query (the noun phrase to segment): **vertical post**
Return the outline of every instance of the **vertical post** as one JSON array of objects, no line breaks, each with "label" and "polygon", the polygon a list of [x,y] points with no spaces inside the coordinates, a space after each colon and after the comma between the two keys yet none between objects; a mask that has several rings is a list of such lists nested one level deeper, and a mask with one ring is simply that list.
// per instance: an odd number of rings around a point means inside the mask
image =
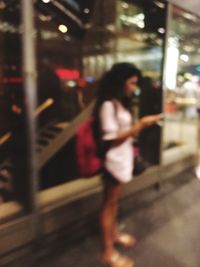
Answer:
[{"label": "vertical post", "polygon": [[23,70],[24,86],[25,102],[27,126],[29,154],[29,187],[28,189],[29,191],[28,208],[33,216],[33,230],[35,235],[38,235],[39,224],[38,221],[38,205],[37,201],[38,187],[38,172],[36,152],[35,146],[36,138],[36,120],[34,114],[36,107],[36,101],[37,93],[36,95],[37,87],[36,81],[37,77],[36,74],[35,51],[35,42],[34,38],[35,36],[34,23],[34,19],[33,0],[22,0],[22,18],[23,32],[22,36],[23,50]]},{"label": "vertical post", "polygon": [[[161,102],[162,100],[162,112],[166,111],[165,110],[165,93],[166,85],[165,81],[166,73],[166,67],[167,51],[168,45],[169,33],[171,26],[172,7],[173,6],[169,3],[167,3],[167,9],[166,26],[166,30],[164,44],[164,51],[163,49],[164,57],[162,67],[162,97]],[[163,126],[161,130],[160,150],[160,165],[162,168],[163,162],[163,154],[164,132],[165,122],[164,120]]]}]

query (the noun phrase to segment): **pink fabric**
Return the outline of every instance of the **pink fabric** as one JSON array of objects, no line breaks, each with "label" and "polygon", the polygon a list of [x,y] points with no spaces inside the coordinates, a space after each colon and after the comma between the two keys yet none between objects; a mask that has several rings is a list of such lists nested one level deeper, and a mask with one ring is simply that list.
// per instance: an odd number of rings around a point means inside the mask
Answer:
[{"label": "pink fabric", "polygon": [[102,166],[102,162],[100,158],[98,157],[97,146],[94,138],[93,131],[93,120],[94,119],[90,118],[81,125],[78,129],[76,133],[76,156],[78,169],[80,177],[91,177],[98,173],[101,170]]}]

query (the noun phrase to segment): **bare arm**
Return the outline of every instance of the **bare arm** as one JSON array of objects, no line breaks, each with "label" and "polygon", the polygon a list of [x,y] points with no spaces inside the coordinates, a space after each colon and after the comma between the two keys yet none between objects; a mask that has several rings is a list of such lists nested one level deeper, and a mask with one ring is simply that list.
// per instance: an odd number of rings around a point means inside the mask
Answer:
[{"label": "bare arm", "polygon": [[126,138],[131,137],[137,136],[142,130],[146,128],[155,124],[162,118],[162,114],[157,114],[159,115],[154,115],[146,116],[142,118],[137,122],[133,124],[131,128],[125,131],[119,133],[114,139],[110,140],[111,141],[121,142],[125,140]]}]

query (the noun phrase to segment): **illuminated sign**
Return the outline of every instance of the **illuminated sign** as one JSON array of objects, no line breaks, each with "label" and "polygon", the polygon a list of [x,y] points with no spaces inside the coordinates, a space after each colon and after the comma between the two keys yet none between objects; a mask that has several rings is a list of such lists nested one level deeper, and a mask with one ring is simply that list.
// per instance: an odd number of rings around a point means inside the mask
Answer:
[{"label": "illuminated sign", "polygon": [[56,68],[56,73],[61,80],[76,80],[80,78],[80,72],[78,70],[74,69],[75,70],[71,69],[58,68],[57,70]]}]

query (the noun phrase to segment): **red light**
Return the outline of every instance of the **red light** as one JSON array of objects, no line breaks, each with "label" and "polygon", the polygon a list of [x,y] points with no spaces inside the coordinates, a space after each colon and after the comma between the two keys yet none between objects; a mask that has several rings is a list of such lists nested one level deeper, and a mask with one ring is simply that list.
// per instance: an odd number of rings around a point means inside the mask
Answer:
[{"label": "red light", "polygon": [[59,68],[60,69],[56,69],[56,73],[61,80],[76,80],[80,78],[80,72],[78,70],[74,70]]},{"label": "red light", "polygon": [[85,88],[87,84],[87,82],[83,79],[79,79],[78,82],[78,86],[82,87],[80,88]]}]

